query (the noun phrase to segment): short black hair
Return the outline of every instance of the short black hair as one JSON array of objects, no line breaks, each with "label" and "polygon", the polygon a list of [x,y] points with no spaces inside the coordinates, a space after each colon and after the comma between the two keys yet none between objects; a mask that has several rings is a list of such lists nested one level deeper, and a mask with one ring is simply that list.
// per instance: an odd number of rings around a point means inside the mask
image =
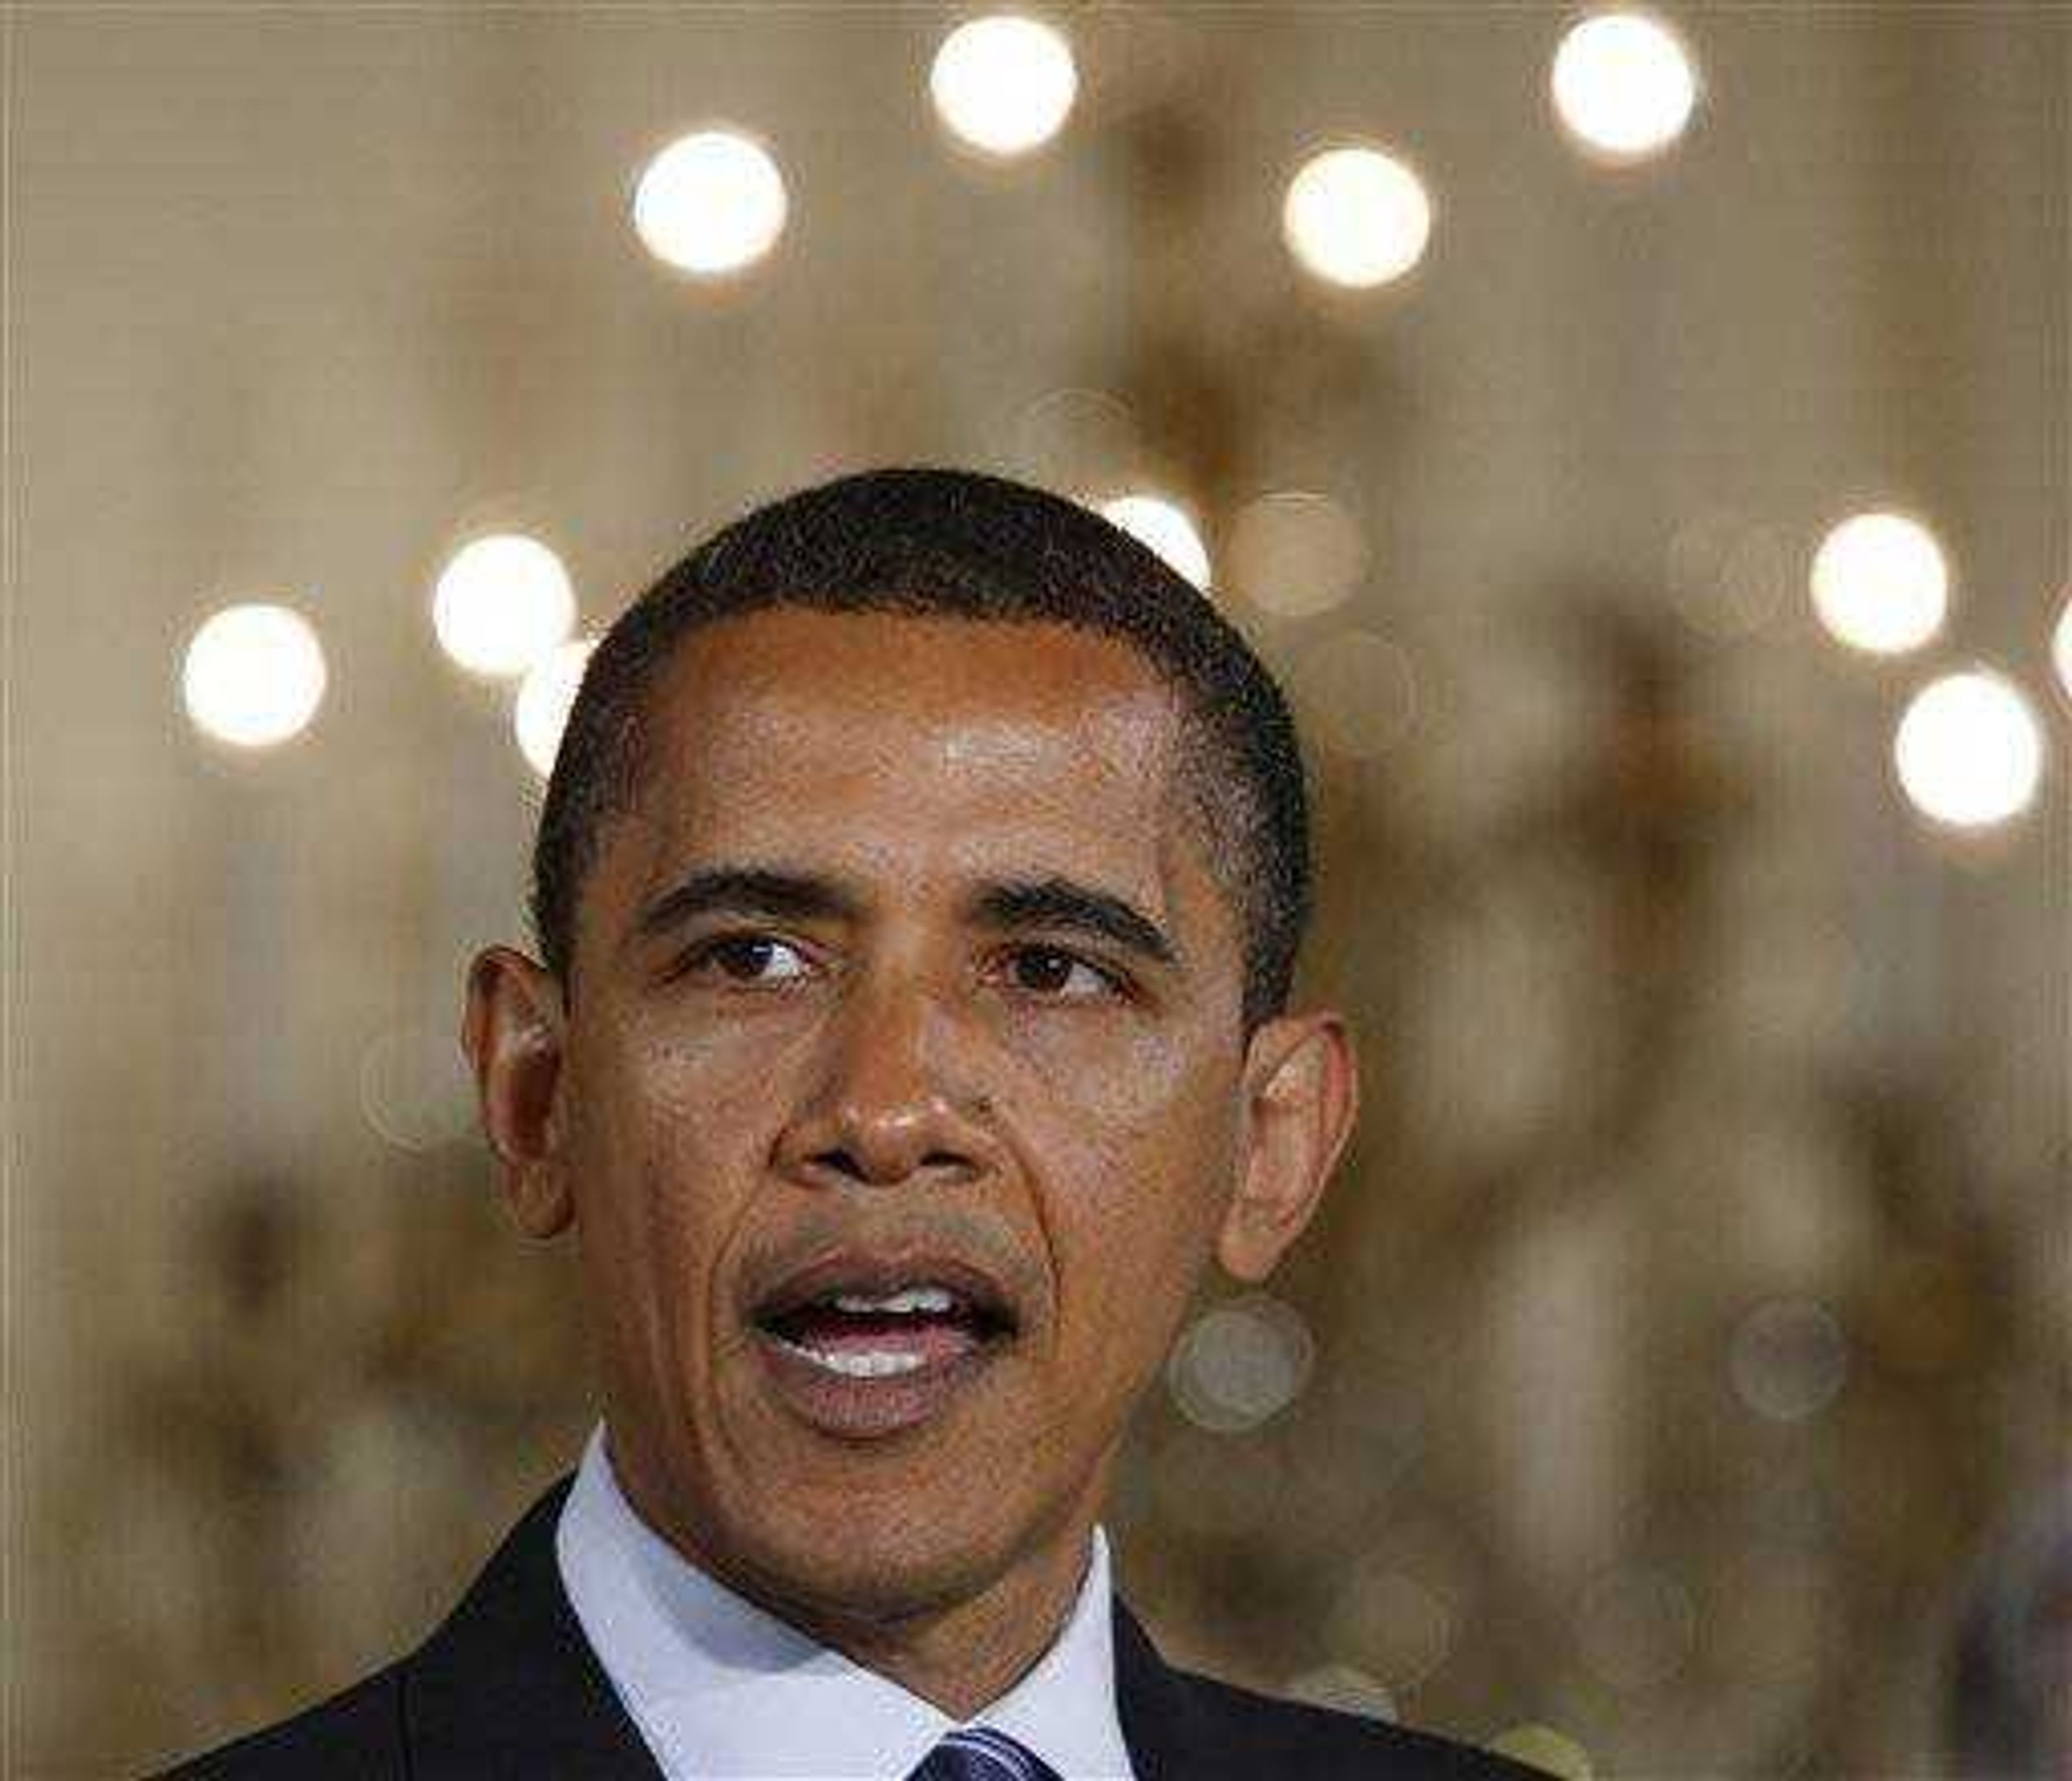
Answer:
[{"label": "short black hair", "polygon": [[1177,695],[1189,734],[1181,773],[1244,943],[1244,1036],[1286,1007],[1310,898],[1307,808],[1301,754],[1292,714],[1267,668],[1208,598],[1128,532],[1068,499],[992,475],[944,467],[897,467],[853,474],[760,506],[694,549],[621,615],[593,651],[566,723],[544,800],[532,858],[532,927],[545,962],[572,997],[578,903],[606,822],[633,808],[644,770],[643,712],[651,685],[680,641],[708,623],[771,607],[1066,624],[1130,643]]}]

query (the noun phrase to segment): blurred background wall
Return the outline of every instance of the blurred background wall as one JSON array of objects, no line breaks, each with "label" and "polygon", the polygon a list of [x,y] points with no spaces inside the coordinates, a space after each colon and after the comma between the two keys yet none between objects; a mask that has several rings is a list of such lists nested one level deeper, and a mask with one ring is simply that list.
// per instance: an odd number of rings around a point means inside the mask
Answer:
[{"label": "blurred background wall", "polygon": [[[587,1429],[587,1373],[567,1255],[525,1245],[500,1216],[454,1039],[469,952],[516,938],[539,778],[512,738],[513,681],[465,671],[434,636],[433,590],[471,540],[524,533],[558,554],[590,635],[705,530],[765,496],[871,463],[967,463],[1102,501],[1137,492],[1184,506],[1215,598],[1289,685],[1311,751],[1322,889],[1304,983],[1356,1018],[1369,1093],[1362,1133],[1324,1215],[1264,1294],[1213,1281],[1139,1421],[1115,1512],[1120,1577],[1174,1657],[1241,1681],[1435,1725],[1580,1776],[2041,1774],[2051,1614],[2066,1615],[2066,695],[2051,656],[2068,568],[2068,17],[2046,6],[1684,8],[1667,15],[1698,75],[1688,124],[1653,152],[1593,152],[1584,138],[1664,104],[1647,60],[1610,62],[1610,124],[1557,117],[1548,72],[1580,10],[1560,6],[1054,8],[1077,97],[1048,142],[1017,154],[960,143],[931,101],[930,67],[962,13],[890,7],[13,6],[5,14],[7,368],[6,1760],[23,1777],[128,1774],[309,1701],[418,1638]],[[672,269],[631,225],[635,181],[672,139],[714,126],[748,132],[780,170],[789,204],[767,253],[720,276]],[[1430,232],[1403,274],[1356,286],[1396,251],[1386,186],[1322,194],[1301,257],[1283,225],[1289,182],[1314,154],[1379,147],[1422,180]],[[286,740],[242,747],[209,731],[295,714],[295,636],[208,656],[203,622],[253,602],[298,613],[323,654],[322,699]],[[1947,565],[1832,555],[1827,618],[1809,594],[1823,540],[1853,514],[1922,521]],[[1025,42],[980,109],[1027,104],[1044,65]]]}]

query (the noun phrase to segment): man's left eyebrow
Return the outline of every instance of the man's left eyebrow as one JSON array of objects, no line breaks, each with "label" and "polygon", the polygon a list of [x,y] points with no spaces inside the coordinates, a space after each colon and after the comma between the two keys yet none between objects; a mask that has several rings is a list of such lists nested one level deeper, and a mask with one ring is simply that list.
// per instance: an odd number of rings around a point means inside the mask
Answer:
[{"label": "man's left eyebrow", "polygon": [[1179,962],[1177,949],[1156,921],[1124,899],[1054,874],[1039,878],[999,882],[983,886],[966,903],[965,919],[976,924],[1003,930],[1039,928],[1076,932],[1107,940],[1129,952],[1170,967]]}]

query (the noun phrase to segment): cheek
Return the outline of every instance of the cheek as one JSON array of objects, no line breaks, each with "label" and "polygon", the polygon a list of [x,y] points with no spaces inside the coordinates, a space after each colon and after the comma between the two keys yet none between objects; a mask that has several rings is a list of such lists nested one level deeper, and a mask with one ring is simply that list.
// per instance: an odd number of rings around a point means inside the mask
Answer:
[{"label": "cheek", "polygon": [[1080,1079],[1075,1100],[1047,1144],[1050,1213],[1057,1255],[1065,1339],[1097,1351],[1092,1364],[1136,1376],[1161,1357],[1209,1253],[1233,1170],[1233,1087],[1222,1073],[1147,1046],[1131,1068]]},{"label": "cheek", "polygon": [[768,1052],[722,1041],[724,1037],[631,1018],[610,1028],[576,1058],[575,1106],[582,1129],[580,1149],[614,1181],[615,1192],[637,1178],[656,1192],[673,1193],[707,1170],[729,1173],[727,1150],[743,1150],[754,1141],[750,1123],[769,1104]]},{"label": "cheek", "polygon": [[1001,1010],[985,1036],[1020,1076],[1033,1104],[1068,1110],[1074,1121],[1126,1144],[1184,1114],[1202,1092],[1206,1065],[1202,1047],[1190,1029],[1120,1010],[1098,1013],[1048,1010]]},{"label": "cheek", "polygon": [[744,1093],[740,1072],[713,1067],[716,1059],[686,1047],[669,1046],[630,1029],[611,1034],[577,1061],[569,1150],[579,1245],[596,1280],[594,1302],[648,1354],[678,1354],[707,1329],[711,1287],[754,1171],[746,1150],[754,1141],[739,1111],[760,1104]]}]

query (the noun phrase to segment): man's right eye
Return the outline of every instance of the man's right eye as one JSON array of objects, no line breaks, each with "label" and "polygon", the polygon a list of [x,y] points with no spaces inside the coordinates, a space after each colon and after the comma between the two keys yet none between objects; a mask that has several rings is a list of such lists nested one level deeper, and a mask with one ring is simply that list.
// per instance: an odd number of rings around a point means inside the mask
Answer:
[{"label": "man's right eye", "polygon": [[[721,936],[694,946],[682,961],[679,974],[698,973],[713,967],[726,979],[741,983],[763,984],[793,981],[808,974],[797,947],[776,936],[757,932]],[[796,968],[771,972],[767,969],[774,956],[789,954],[800,962]]]}]

